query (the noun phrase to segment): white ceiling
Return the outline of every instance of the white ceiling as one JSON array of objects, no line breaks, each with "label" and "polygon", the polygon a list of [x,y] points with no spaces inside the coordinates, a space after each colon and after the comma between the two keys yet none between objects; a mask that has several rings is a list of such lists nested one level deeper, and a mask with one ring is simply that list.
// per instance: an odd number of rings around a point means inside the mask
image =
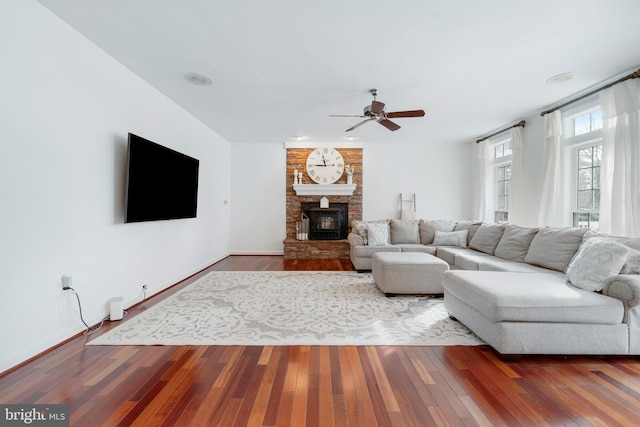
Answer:
[{"label": "white ceiling", "polygon": [[[344,142],[345,130],[361,120],[357,118],[330,118],[329,114],[358,114],[372,101],[368,89],[379,88],[378,100],[387,104],[386,111],[425,109],[426,117],[393,119],[403,127],[394,133],[373,121],[349,133],[361,142],[466,142],[534,114],[560,100],[640,65],[640,1],[636,0],[481,0],[399,0],[394,2],[378,0],[172,0],[38,0],[82,34],[232,143],[239,142],[291,142],[296,134],[311,142]],[[200,87],[186,82],[183,75],[193,72],[208,75],[213,81],[212,86]],[[546,84],[548,77],[575,70],[580,77],[561,84]]]}]

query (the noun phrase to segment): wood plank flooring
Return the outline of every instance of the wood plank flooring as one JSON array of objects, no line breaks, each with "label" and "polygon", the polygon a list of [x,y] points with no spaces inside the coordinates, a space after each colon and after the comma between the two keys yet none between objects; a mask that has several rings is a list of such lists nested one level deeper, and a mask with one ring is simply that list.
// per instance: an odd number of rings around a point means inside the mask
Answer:
[{"label": "wood plank flooring", "polygon": [[[0,378],[0,403],[69,404],[71,426],[432,426],[635,426],[640,424],[640,360],[636,357],[580,357],[524,356],[517,362],[503,362],[489,347],[301,346],[85,346],[88,337],[80,336]],[[212,266],[209,270],[353,270],[349,260],[287,261],[277,256],[232,256]],[[146,309],[199,277],[204,272],[144,302],[136,310]]]}]

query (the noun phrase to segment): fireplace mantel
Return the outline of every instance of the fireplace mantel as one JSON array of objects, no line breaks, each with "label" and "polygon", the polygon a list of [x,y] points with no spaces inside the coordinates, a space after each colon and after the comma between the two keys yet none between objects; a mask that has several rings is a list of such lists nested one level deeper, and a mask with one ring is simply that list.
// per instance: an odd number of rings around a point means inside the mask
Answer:
[{"label": "fireplace mantel", "polygon": [[317,184],[293,184],[293,188],[297,196],[314,195],[319,195],[323,196],[330,195],[335,195],[352,196],[356,188],[356,184],[331,184],[327,185]]}]

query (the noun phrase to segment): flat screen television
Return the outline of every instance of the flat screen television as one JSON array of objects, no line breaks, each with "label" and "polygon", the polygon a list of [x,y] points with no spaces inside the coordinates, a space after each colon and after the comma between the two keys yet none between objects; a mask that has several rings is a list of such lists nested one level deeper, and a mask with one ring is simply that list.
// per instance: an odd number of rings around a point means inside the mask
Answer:
[{"label": "flat screen television", "polygon": [[197,211],[199,160],[173,150],[136,135],[129,133],[128,138],[128,153],[125,204],[125,223],[188,218],[196,218]]}]

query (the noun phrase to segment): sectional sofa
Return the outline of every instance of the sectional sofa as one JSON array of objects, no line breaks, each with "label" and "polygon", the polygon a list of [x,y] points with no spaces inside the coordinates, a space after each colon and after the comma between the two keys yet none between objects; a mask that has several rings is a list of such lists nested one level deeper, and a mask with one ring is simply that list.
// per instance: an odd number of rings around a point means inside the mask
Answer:
[{"label": "sectional sofa", "polygon": [[372,253],[383,251],[400,252],[424,252],[445,260],[452,269],[444,274],[443,283],[445,306],[451,316],[459,320],[501,354],[583,354],[603,355],[620,354],[640,355],[640,238],[602,236],[583,228],[530,228],[507,224],[493,224],[476,221],[428,220],[402,221],[396,219],[366,222],[354,221],[348,238],[352,263],[357,270],[370,270]]}]

